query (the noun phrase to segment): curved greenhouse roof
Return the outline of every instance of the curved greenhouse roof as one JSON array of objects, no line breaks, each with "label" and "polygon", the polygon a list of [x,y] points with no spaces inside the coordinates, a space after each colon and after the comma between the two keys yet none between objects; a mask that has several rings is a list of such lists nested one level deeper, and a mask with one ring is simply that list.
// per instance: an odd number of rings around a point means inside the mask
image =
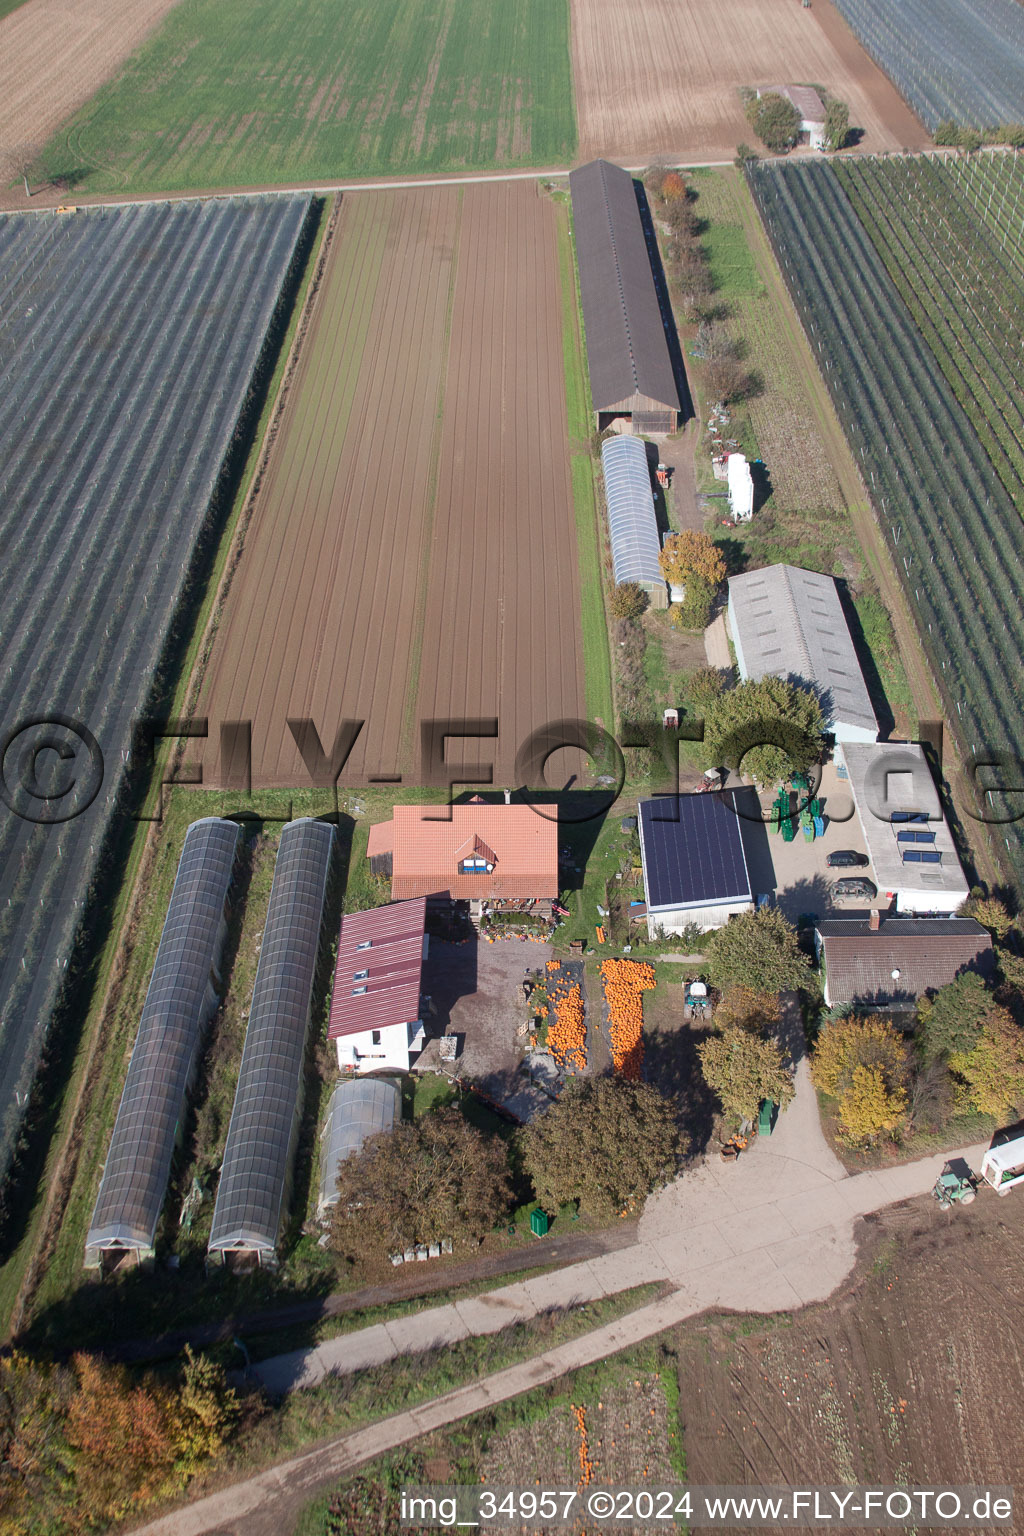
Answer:
[{"label": "curved greenhouse roof", "polygon": [[214,1210],[209,1252],[254,1251],[267,1259],[273,1256],[285,1213],[301,1105],[301,1090],[312,994],[318,961],[324,904],[335,834],[330,824],[306,818],[286,824],[281,836],[243,1053]]},{"label": "curved greenhouse roof", "polygon": [[337,1201],[336,1183],[341,1163],[348,1157],[359,1151],[368,1137],[393,1128],[399,1117],[400,1103],[398,1090],[393,1082],[380,1078],[360,1078],[339,1083],[331,1097],[328,1113],[321,1135],[321,1166],[318,1211],[322,1213]]},{"label": "curved greenhouse roof", "polygon": [[209,817],[189,826],[183,848],[86,1243],[86,1264],[98,1264],[103,1249],[131,1249],[150,1254],[171,1168],[178,1127],[197,1058],[204,1025],[219,1003],[213,982],[226,930],[224,911],[241,833],[238,823]]},{"label": "curved greenhouse roof", "polygon": [[634,581],[647,591],[665,590],[666,582],[659,565],[660,541],[645,445],[641,439],[627,435],[607,439],[601,446],[615,583]]}]

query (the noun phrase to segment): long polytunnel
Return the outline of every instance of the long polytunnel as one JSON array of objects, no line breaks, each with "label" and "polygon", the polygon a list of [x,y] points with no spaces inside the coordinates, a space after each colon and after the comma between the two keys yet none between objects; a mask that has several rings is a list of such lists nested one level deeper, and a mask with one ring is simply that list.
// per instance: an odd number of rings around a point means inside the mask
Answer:
[{"label": "long polytunnel", "polygon": [[287,824],[282,831],[238,1080],[213,1215],[209,1253],[222,1258],[231,1252],[256,1254],[262,1262],[272,1262],[286,1212],[301,1109],[303,1071],[312,997],[319,955],[324,906],[334,842],[334,828],[327,823],[305,818]]},{"label": "long polytunnel", "polygon": [[367,1138],[380,1132],[393,1129],[399,1117],[399,1093],[394,1083],[383,1078],[363,1077],[340,1082],[334,1090],[321,1136],[320,1181],[318,1211],[322,1213],[337,1201],[336,1182],[342,1162],[361,1149]]},{"label": "long polytunnel", "polygon": [[208,817],[191,825],[187,832],[130,1063],[100,1187],[86,1241],[85,1265],[98,1266],[104,1251],[136,1251],[141,1259],[152,1254],[156,1228],[168,1184],[178,1129],[198,1057],[204,1027],[218,1005],[215,981],[227,925],[225,909],[241,833],[238,823]]},{"label": "long polytunnel", "polygon": [[607,438],[601,446],[614,576],[615,583],[635,582],[648,591],[665,591],[666,584],[658,560],[661,548],[645,445],[640,438],[629,436]]}]

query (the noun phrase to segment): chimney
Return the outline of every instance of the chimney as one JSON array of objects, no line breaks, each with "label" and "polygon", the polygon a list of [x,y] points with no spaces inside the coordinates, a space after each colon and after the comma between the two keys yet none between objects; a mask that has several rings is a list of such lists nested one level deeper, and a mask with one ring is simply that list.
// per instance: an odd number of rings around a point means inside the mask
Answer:
[{"label": "chimney", "polygon": [[508,806],[511,802],[511,791],[508,789],[504,789],[504,803]]},{"label": "chimney", "polygon": [[877,909],[873,909],[870,914],[869,923],[869,931],[874,932],[878,932],[880,928],[881,912]]}]

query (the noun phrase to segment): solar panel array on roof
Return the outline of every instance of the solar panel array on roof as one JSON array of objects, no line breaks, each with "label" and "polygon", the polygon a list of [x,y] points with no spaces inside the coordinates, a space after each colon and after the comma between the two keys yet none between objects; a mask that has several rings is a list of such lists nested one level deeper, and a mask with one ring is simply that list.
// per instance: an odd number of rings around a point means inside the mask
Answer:
[{"label": "solar panel array on roof", "polygon": [[648,907],[667,908],[749,899],[751,893],[738,816],[733,795],[724,792],[660,797],[639,803],[644,874]]},{"label": "solar panel array on roof", "polygon": [[329,824],[306,818],[286,824],[282,830],[240,1070],[214,1210],[209,1247],[210,1254],[251,1250],[271,1262],[284,1218],[301,1105],[301,1089],[312,996],[320,946],[324,904],[334,843],[334,829]]},{"label": "solar panel array on roof", "polygon": [[602,457],[615,583],[634,581],[647,590],[655,588],[665,591],[666,583],[658,561],[661,547],[645,446],[638,437],[615,436],[602,443]]},{"label": "solar panel array on roof", "polygon": [[368,1137],[393,1128],[399,1119],[400,1103],[398,1090],[393,1082],[379,1078],[360,1078],[340,1083],[334,1090],[321,1136],[320,1183],[318,1209],[321,1213],[337,1201],[336,1184],[341,1163],[348,1157],[359,1151]]},{"label": "solar panel array on roof", "polygon": [[150,1254],[170,1172],[177,1132],[196,1063],[204,1026],[218,1004],[213,983],[226,930],[225,907],[241,833],[238,823],[209,817],[190,825],[185,839],[94,1211],[86,1240],[86,1265],[98,1265],[102,1250],[130,1249]]}]

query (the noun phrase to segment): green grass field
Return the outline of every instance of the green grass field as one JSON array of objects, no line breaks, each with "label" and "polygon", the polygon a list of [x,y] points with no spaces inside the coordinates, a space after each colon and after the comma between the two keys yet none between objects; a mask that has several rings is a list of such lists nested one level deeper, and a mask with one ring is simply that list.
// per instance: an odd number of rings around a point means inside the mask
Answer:
[{"label": "green grass field", "polygon": [[36,177],[64,177],[80,191],[163,191],[246,186],[503,165],[559,164],[571,157],[577,143],[570,68],[568,0],[348,0],[331,6],[312,0],[183,0],[157,33],[42,152]]}]

